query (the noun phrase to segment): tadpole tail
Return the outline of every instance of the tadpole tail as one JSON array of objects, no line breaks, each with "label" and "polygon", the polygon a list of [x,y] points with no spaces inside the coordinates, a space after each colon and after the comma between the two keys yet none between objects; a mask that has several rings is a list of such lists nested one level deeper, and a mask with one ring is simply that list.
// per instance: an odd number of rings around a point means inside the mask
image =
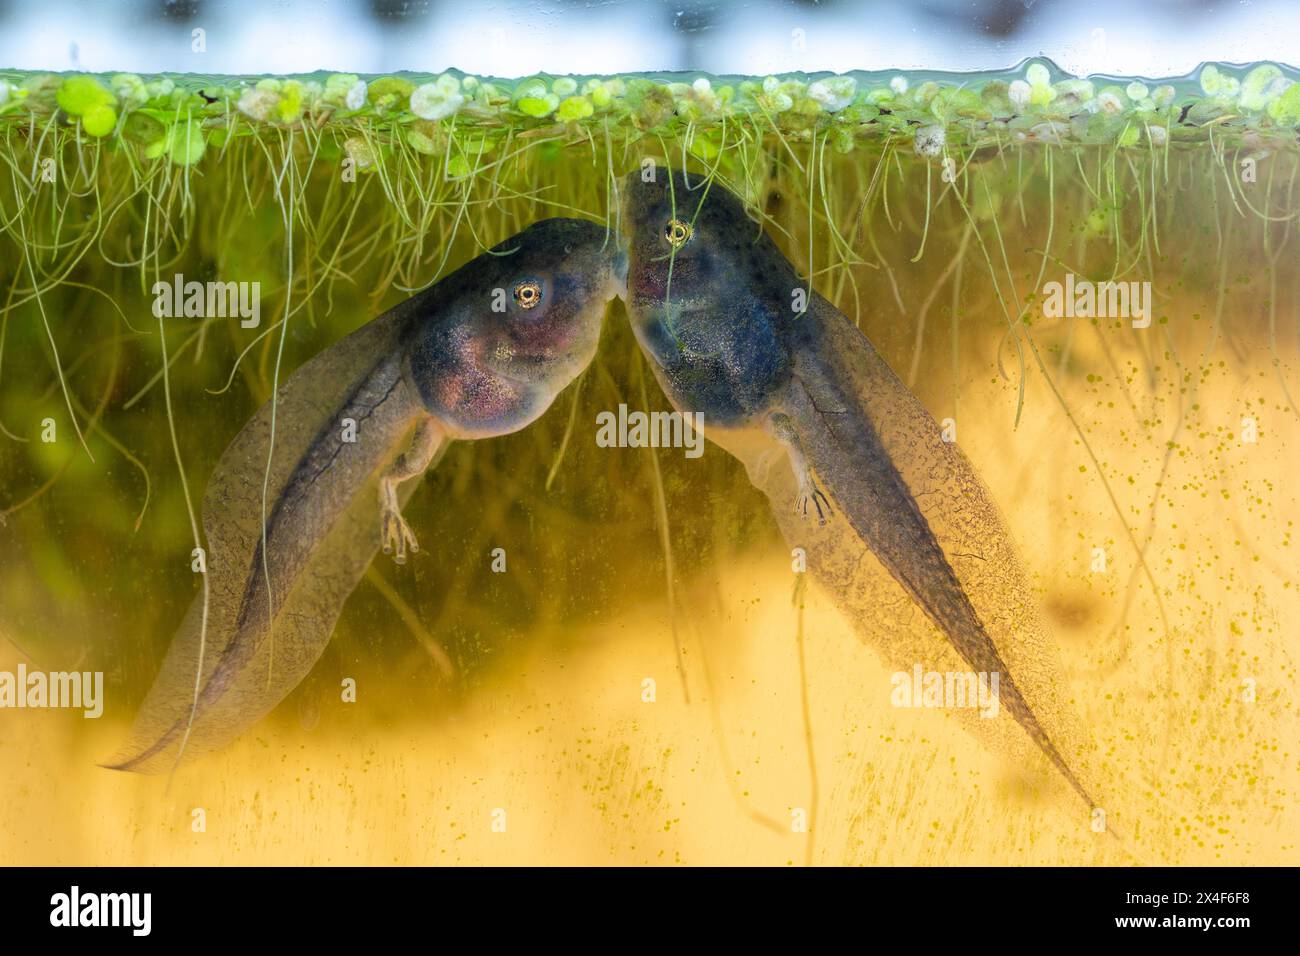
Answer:
[{"label": "tadpole tail", "polygon": [[[210,601],[205,623],[200,594],[179,628],[123,748],[104,767],[142,772],[173,770],[178,760],[220,747],[275,707],[297,684],[323,652],[342,607],[380,547],[380,509],[374,473],[381,462],[400,451],[400,441],[412,422],[410,402],[392,365],[398,321],[390,314],[370,322],[303,365],[283,384],[276,407],[275,452],[272,456],[269,401],[245,426],[222,454],[205,493],[203,516]],[[337,440],[347,418],[356,423],[355,441],[342,444]],[[409,495],[415,482],[399,491]]]},{"label": "tadpole tail", "polygon": [[[803,344],[797,351],[796,373],[783,410],[792,422],[804,455],[840,513],[831,519],[848,521],[859,538],[976,673],[999,673],[999,700],[1091,809],[1099,805],[1049,736],[1022,693],[1013,674],[985,626],[917,500],[873,422],[871,411],[860,397],[862,389],[876,389],[876,403],[916,402],[914,398],[870,349],[869,343],[841,317],[822,308],[804,317]],[[938,440],[938,425],[927,415],[929,430],[909,437],[914,444]],[[852,373],[864,374],[868,358],[875,381],[845,380]],[[976,508],[959,496],[934,507]],[[934,470],[956,470],[952,461],[945,461]],[[984,522],[973,514],[965,516],[971,525]]]}]

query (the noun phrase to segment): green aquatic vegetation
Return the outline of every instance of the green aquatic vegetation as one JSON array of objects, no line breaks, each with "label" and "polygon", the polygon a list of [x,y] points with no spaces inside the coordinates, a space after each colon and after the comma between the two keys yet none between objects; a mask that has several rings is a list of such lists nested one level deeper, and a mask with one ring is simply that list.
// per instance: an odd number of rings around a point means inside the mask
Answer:
[{"label": "green aquatic vegetation", "polygon": [[554,126],[631,126],[643,132],[670,132],[687,123],[707,131],[728,121],[807,140],[818,130],[832,130],[838,150],[895,133],[937,128],[953,146],[994,146],[1008,133],[1013,139],[1137,146],[1142,128],[1165,128],[1180,142],[1204,142],[1209,124],[1220,124],[1222,137],[1285,136],[1300,122],[1300,86],[1278,66],[1263,63],[1244,73],[1208,63],[1194,82],[1106,84],[1063,74],[1036,60],[1009,74],[916,81],[873,74],[771,77],[730,81],[700,75],[689,82],[645,77],[538,77],[506,82],[448,72],[425,82],[404,75],[371,77],[343,74],[212,82],[191,78],[0,73],[0,116],[19,119],[52,115],[96,138],[110,137],[145,147],[145,156],[190,165],[203,155],[198,139],[222,145],[229,136],[252,135],[260,129],[309,124],[318,131],[363,122],[374,128],[399,128],[417,121],[459,121],[460,127],[531,131]]},{"label": "green aquatic vegetation", "polygon": [[83,129],[91,136],[102,137],[111,132],[116,124],[117,116],[114,106],[114,94],[93,77],[85,76],[69,77],[58,89],[56,99],[59,107],[70,117],[79,117]]}]

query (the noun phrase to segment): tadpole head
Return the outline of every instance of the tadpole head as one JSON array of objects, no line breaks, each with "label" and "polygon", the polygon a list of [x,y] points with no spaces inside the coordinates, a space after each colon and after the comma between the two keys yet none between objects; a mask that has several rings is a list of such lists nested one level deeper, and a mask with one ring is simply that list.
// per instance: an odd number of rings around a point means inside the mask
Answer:
[{"label": "tadpole head", "polygon": [[623,180],[623,218],[629,253],[627,309],[633,332],[644,351],[671,380],[676,402],[717,416],[746,404],[746,397],[726,391],[765,390],[783,374],[787,357],[780,336],[790,320],[790,305],[796,280],[793,269],[742,202],[720,179],[697,173],[672,172],[646,164]]},{"label": "tadpole head", "polygon": [[539,365],[547,375],[553,365],[557,374],[566,374],[574,364],[585,364],[594,354],[608,301],[623,293],[626,267],[616,236],[609,233],[603,224],[568,218],[552,218],[537,222],[492,249],[491,262],[502,311],[492,314],[492,332],[499,340],[499,352],[518,368]]},{"label": "tadpole head", "polygon": [[627,283],[630,310],[636,311],[653,310],[671,300],[689,308],[692,302],[723,304],[748,277],[736,271],[735,247],[753,241],[758,226],[746,216],[742,202],[716,179],[711,181],[704,175],[648,166],[630,172],[623,184],[623,218],[629,259]]}]

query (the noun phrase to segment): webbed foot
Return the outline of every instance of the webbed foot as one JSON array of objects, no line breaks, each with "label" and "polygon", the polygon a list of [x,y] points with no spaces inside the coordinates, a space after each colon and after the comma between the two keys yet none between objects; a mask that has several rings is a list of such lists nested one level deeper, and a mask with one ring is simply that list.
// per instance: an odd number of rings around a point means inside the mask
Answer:
[{"label": "webbed foot", "polygon": [[827,518],[833,514],[828,498],[817,486],[810,472],[805,469],[800,478],[800,491],[796,501],[796,513],[806,520],[808,515],[810,502],[815,509],[819,525],[825,525]]},{"label": "webbed foot", "polygon": [[403,517],[397,490],[400,483],[421,474],[429,465],[444,439],[434,419],[429,417],[422,420],[417,427],[410,446],[379,478],[379,495],[381,507],[381,542],[383,553],[393,555],[396,564],[402,565],[406,563],[408,553],[418,553],[420,549],[415,535]]},{"label": "webbed foot", "polygon": [[408,550],[412,553],[418,553],[419,545],[414,533],[397,508],[385,506],[382,516],[382,547],[384,554],[393,554],[395,563],[399,565],[405,564]]},{"label": "webbed foot", "polygon": [[770,424],[772,433],[785,447],[798,484],[798,493],[795,500],[795,513],[805,520],[809,517],[809,504],[815,511],[819,525],[825,525],[828,518],[833,514],[828,497],[818,486],[811,470],[807,463],[792,423],[786,414],[778,412],[771,415]]}]

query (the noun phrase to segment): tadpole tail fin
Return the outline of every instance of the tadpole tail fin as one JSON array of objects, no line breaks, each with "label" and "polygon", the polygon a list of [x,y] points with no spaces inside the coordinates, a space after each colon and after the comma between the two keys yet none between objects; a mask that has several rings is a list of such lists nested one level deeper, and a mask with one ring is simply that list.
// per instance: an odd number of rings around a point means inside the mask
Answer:
[{"label": "tadpole tail fin", "polygon": [[[337,480],[326,481],[311,454],[324,430],[342,428],[350,398],[383,385],[396,350],[400,317],[395,310],[363,326],[305,363],[282,383],[275,411],[275,452],[267,474],[271,432],[271,403],[260,409],[225,450],[209,482],[203,507],[208,593],[206,626],[202,590],[195,598],[138,713],[127,742],[104,767],[142,772],[166,772],[186,758],[223,746],[262,717],[294,689],[323,652],[347,598],[380,547],[380,510],[375,471],[399,451],[414,421],[403,408],[358,424],[355,444],[341,450]],[[264,481],[267,509],[265,566],[262,558]],[[404,501],[418,482],[408,482],[399,489]]]},{"label": "tadpole tail fin", "polygon": [[[1063,733],[1070,722],[1057,686],[1061,681],[1054,648],[1042,627],[1000,514],[971,465],[954,443],[943,441],[938,424],[850,322],[819,298],[814,308],[796,320],[795,374],[784,407],[810,466],[840,512],[830,520],[846,522],[974,672],[1000,675],[1000,702],[1090,808],[1100,805],[1074,768],[1080,747],[1073,748],[1069,761],[1039,718],[1039,704],[1053,712],[1055,728]],[[1032,678],[1035,706],[1022,691],[1022,676]]]},{"label": "tadpole tail fin", "polygon": [[999,700],[1091,808],[1097,805],[1052,743],[1017,687],[1012,673],[989,637],[918,506],[867,424],[851,410],[818,408],[811,396],[805,406],[790,415],[806,456],[843,519],[847,520],[892,576],[931,619],[976,674],[999,674]]}]

